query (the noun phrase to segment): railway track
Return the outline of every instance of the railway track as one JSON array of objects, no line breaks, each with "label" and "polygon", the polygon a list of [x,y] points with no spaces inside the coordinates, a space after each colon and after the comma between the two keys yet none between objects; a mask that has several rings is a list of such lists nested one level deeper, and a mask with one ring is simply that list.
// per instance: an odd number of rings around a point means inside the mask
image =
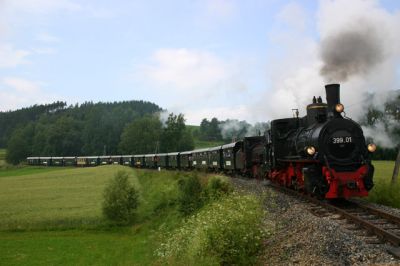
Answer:
[{"label": "railway track", "polygon": [[363,235],[368,243],[373,244],[379,244],[387,242],[392,245],[386,250],[395,257],[400,258],[400,217],[376,208],[372,207],[368,204],[350,200],[345,200],[330,202],[322,201],[308,195],[304,195],[293,190],[272,184],[269,185],[280,191],[302,199],[313,204],[309,211],[318,216],[328,216],[335,215],[334,219],[341,220],[345,219],[350,226],[346,229],[353,230],[363,230],[365,234]]}]

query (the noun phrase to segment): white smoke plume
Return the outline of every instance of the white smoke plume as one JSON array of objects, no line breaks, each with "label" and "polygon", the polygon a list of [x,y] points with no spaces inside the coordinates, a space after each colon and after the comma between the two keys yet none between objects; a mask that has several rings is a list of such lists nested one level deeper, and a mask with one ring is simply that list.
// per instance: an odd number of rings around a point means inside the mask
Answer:
[{"label": "white smoke plume", "polygon": [[390,120],[383,121],[379,121],[372,126],[364,126],[362,127],[364,132],[365,137],[372,139],[374,143],[375,143],[379,146],[385,148],[396,148],[396,146],[400,144],[400,140],[394,136],[393,136],[392,132],[397,128],[398,130],[399,126],[399,122],[394,119],[390,119]]},{"label": "white smoke plume", "polygon": [[255,125],[250,124],[245,121],[241,121],[234,119],[233,120],[229,119],[225,121],[224,121],[220,124],[219,125],[223,139],[240,139],[244,137],[264,135],[265,131],[270,128],[269,127],[269,123],[260,123],[260,122],[253,124]]},{"label": "white smoke plume", "polygon": [[163,110],[157,114],[161,123],[162,123],[162,127],[164,128],[166,127],[166,123],[168,119],[170,112],[169,114],[168,110]]}]

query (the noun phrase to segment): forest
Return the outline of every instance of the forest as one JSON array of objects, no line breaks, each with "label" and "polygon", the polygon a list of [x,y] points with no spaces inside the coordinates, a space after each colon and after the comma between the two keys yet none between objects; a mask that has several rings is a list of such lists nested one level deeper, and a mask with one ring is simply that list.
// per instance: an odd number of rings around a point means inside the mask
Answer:
[{"label": "forest", "polygon": [[[164,111],[155,104],[142,101],[128,101],[124,102],[104,103],[87,102],[80,105],[68,106],[63,102],[57,102],[46,105],[38,105],[14,111],[0,113],[0,148],[7,148],[6,160],[10,163],[17,164],[22,161],[28,156],[64,156],[113,154],[130,153],[143,153],[160,152],[177,148],[190,149],[194,148],[190,132],[186,129],[183,115],[170,114],[164,124],[159,120],[159,114]],[[175,143],[168,141],[173,136],[180,140]],[[139,141],[142,145],[136,145]]]}]

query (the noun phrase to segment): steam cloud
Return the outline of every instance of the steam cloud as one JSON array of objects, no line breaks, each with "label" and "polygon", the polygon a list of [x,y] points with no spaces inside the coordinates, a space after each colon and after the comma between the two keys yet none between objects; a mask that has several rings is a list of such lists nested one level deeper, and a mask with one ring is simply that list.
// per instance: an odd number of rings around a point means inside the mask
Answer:
[{"label": "steam cloud", "polygon": [[384,61],[385,57],[385,53],[383,44],[384,36],[376,29],[374,25],[367,25],[372,23],[362,19],[358,24],[360,28],[347,29],[343,29],[344,31],[329,35],[321,41],[321,58],[323,62],[323,65],[320,72],[327,82],[343,82],[349,80],[347,79],[354,75],[364,75],[369,73],[375,66]]},{"label": "steam cloud", "polygon": [[235,119],[233,120],[227,120],[220,124],[219,126],[221,133],[222,137],[225,139],[234,139],[232,138],[240,139],[244,137],[263,135],[268,128],[269,130],[269,123],[256,123],[252,125],[244,121],[240,121]]},{"label": "steam cloud", "polygon": [[[311,103],[312,96],[324,96],[324,85],[328,83],[341,83],[341,99],[347,115],[357,121],[361,121],[370,105],[381,112],[385,112],[385,104],[393,95],[393,91],[399,89],[400,41],[400,12],[389,12],[376,0],[320,0],[318,10],[314,18],[304,9],[304,17],[294,13],[287,14],[277,22],[287,27],[285,32],[279,31],[274,34],[274,40],[284,56],[271,57],[272,61],[268,64],[274,67],[269,71],[270,88],[266,91],[259,103],[250,109],[255,115],[260,114],[268,115],[263,121],[285,117],[292,117],[292,108],[298,108],[301,116],[305,115],[305,106]],[[385,122],[385,126],[378,124],[373,127],[365,128],[365,135],[377,139],[378,144],[388,147],[393,147],[397,141],[389,137],[396,123]],[[296,17],[297,23],[316,21],[319,41],[300,28],[291,27],[291,21],[286,19]],[[297,4],[297,9],[303,8]]]}]

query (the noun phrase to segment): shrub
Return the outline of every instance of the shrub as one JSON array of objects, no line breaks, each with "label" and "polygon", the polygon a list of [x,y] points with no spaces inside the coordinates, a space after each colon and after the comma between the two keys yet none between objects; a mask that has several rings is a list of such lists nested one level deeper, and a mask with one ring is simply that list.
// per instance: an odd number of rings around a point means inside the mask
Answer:
[{"label": "shrub", "polygon": [[178,200],[178,209],[182,214],[187,215],[192,213],[203,205],[202,191],[202,187],[200,182],[197,176],[192,175],[182,178],[178,182],[179,193]]},{"label": "shrub", "polygon": [[206,191],[207,197],[212,200],[219,199],[221,196],[230,194],[233,190],[233,189],[227,178],[220,176],[214,176],[209,179],[209,180],[207,184]]},{"label": "shrub", "polygon": [[129,182],[127,173],[123,171],[119,171],[106,187],[104,192],[103,211],[104,216],[110,221],[120,225],[132,223],[134,219],[136,210],[138,206],[138,192],[134,186]]},{"label": "shrub", "polygon": [[254,196],[248,196],[233,194],[204,207],[197,214],[193,215],[186,221],[182,227],[173,232],[168,236],[167,240],[162,243],[156,254],[163,262],[167,261],[173,264],[183,265],[187,264],[194,265],[214,264],[225,265],[244,265],[255,264],[257,260],[257,256],[262,249],[262,242],[265,237],[267,232],[263,223],[264,212],[260,201]]}]

